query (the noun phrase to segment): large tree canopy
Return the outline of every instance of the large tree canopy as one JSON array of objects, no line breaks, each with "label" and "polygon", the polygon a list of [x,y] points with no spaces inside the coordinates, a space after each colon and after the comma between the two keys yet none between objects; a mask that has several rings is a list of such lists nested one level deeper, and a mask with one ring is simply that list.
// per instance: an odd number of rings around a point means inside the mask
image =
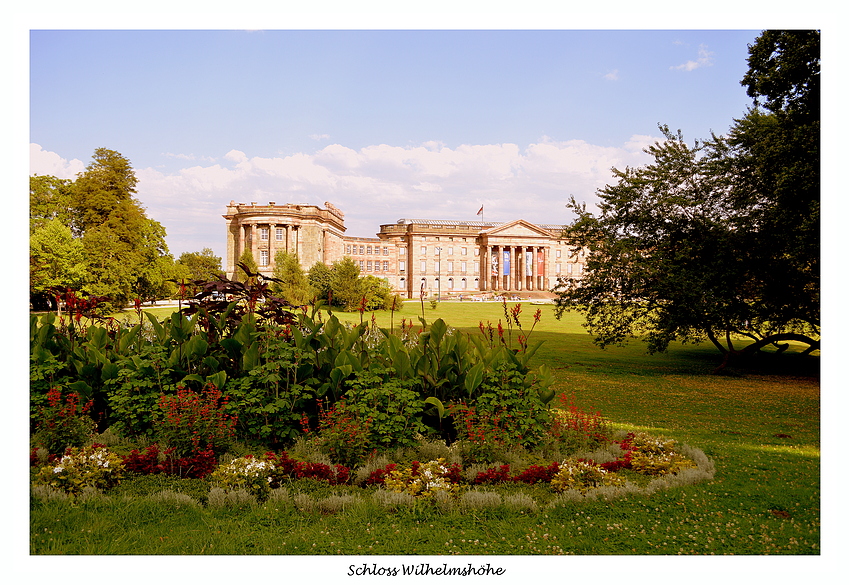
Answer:
[{"label": "large tree canopy", "polygon": [[173,286],[167,280],[174,277],[174,262],[165,243],[166,232],[162,225],[147,217],[144,210],[135,198],[137,180],[129,160],[115,151],[100,148],[95,151],[92,161],[74,181],[61,180],[51,176],[34,176],[30,178],[31,262],[31,297],[36,304],[50,289],[69,288],[92,295],[107,297],[114,308],[121,308],[134,298],[151,299],[169,295]]},{"label": "large tree canopy", "polygon": [[[742,120],[736,121],[729,135],[687,145],[681,135],[660,127],[666,139],[646,149],[655,161],[643,167],[614,170],[616,183],[599,190],[599,213],[593,214],[573,199],[569,205],[578,217],[568,231],[577,244],[591,250],[584,279],[559,284],[558,313],[575,307],[586,314],[586,326],[601,346],[642,336],[651,351],[663,351],[673,340],[698,341],[707,338],[728,357],[751,353],[771,344],[784,348],[783,341],[806,343],[808,352],[819,347],[819,109],[812,97],[819,95],[819,38],[816,32],[785,33],[765,32],[750,49],[750,69],[743,81],[757,104]],[[769,111],[759,109],[758,98],[764,97]]]}]

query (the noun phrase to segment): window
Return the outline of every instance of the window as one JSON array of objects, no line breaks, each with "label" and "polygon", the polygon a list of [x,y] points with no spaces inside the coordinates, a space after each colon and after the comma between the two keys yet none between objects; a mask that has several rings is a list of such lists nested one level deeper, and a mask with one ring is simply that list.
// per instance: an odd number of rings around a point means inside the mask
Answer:
[{"label": "window", "polygon": [[366,250],[366,254],[371,255],[372,253],[372,247],[373,246],[369,245]]},{"label": "window", "polygon": [[567,264],[567,272],[568,274],[572,274],[573,270],[573,264]]},{"label": "window", "polygon": [[424,275],[426,272],[426,260],[421,260],[420,263],[420,273],[421,271]]},{"label": "window", "polygon": [[361,260],[359,262],[359,267],[361,271],[364,269],[364,262],[365,261]]},{"label": "window", "polygon": [[480,252],[481,251],[477,248],[476,247],[474,254],[476,256],[478,256]]},{"label": "window", "polygon": [[383,255],[388,255],[388,247],[384,246],[383,249]]},{"label": "window", "polygon": [[462,274],[466,274],[467,270],[467,263],[466,261],[462,261],[460,264],[461,268],[461,272]]},{"label": "window", "polygon": [[452,273],[453,271],[453,261],[448,261],[447,264],[447,269],[449,273]]},{"label": "window", "polygon": [[351,245],[347,245],[346,248],[346,254],[351,254]]},{"label": "window", "polygon": [[440,272],[440,261],[438,260],[434,262],[435,272],[437,274],[441,273]]},{"label": "window", "polygon": [[269,229],[267,228],[260,228],[260,239],[266,242],[269,238]]},{"label": "window", "polygon": [[364,254],[364,247],[365,246],[361,245],[359,247],[359,254],[362,255]]},{"label": "window", "polygon": [[461,278],[461,288],[462,290],[466,290],[467,288],[467,281],[464,277],[462,280]]},{"label": "window", "polygon": [[372,261],[370,260],[366,262],[367,266],[367,271],[372,271]]},{"label": "window", "polygon": [[576,266],[576,270],[577,274],[581,274],[582,273],[583,265],[581,264],[577,264]]},{"label": "window", "polygon": [[421,255],[426,255],[427,253],[427,246],[421,246],[421,250],[420,251]]},{"label": "window", "polygon": [[465,247],[461,247],[461,255],[467,255],[467,248]]},{"label": "window", "polygon": [[384,271],[388,271],[389,269],[389,263],[388,261],[384,261],[383,264],[383,269]]},{"label": "window", "polygon": [[453,255],[453,247],[448,247],[447,252],[448,255]]},{"label": "window", "polygon": [[403,273],[405,270],[405,262],[404,260],[400,260],[398,263],[398,270]]},{"label": "window", "polygon": [[555,263],[555,270],[556,274],[560,274],[561,272],[561,264],[562,263],[559,262]]},{"label": "window", "polygon": [[284,239],[283,234],[284,236],[284,232],[283,228],[276,228],[275,231],[275,237],[277,241],[281,241]]},{"label": "window", "polygon": [[474,266],[474,274],[478,274],[479,272],[479,268],[480,268],[478,263],[474,263],[473,268]]},{"label": "window", "polygon": [[454,282],[453,278],[449,278],[448,281],[448,290],[453,290],[454,288]]},{"label": "window", "polygon": [[556,257],[559,258],[561,257],[561,251],[562,250],[558,249],[556,251]]},{"label": "window", "polygon": [[268,266],[269,264],[269,251],[267,250],[261,250],[260,253],[260,266]]}]

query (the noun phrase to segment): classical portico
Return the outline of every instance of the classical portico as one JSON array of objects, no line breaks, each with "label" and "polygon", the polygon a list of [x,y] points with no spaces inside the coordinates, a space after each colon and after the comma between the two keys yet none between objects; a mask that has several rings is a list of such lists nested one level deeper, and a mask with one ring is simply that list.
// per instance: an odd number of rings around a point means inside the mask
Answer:
[{"label": "classical portico", "polygon": [[505,291],[545,291],[551,288],[548,279],[549,251],[552,233],[524,220],[516,220],[509,223],[499,225],[481,232],[479,238],[482,261],[482,274],[488,274],[487,279],[482,279],[480,290]]}]

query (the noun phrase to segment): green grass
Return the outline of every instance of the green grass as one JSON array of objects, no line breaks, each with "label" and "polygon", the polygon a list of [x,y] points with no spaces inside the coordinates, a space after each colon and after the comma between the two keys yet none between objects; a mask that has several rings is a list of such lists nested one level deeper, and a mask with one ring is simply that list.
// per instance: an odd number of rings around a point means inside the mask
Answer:
[{"label": "green grass", "polygon": [[[807,555],[820,554],[820,426],[819,357],[794,354],[766,355],[748,366],[712,376],[720,356],[710,345],[672,346],[666,354],[648,355],[640,344],[598,350],[580,326],[581,318],[571,313],[556,321],[552,307],[523,304],[522,322],[531,324],[533,311],[540,307],[544,314],[531,339],[546,339],[535,360],[550,365],[558,376],[556,391],[571,396],[580,407],[600,411],[620,428],[649,430],[702,449],[716,464],[716,477],[710,482],[612,501],[589,501],[530,511],[504,506],[462,511],[443,511],[424,504],[389,513],[365,498],[337,512],[301,511],[290,503],[269,503],[238,509],[217,509],[201,506],[175,506],[152,501],[144,496],[161,489],[182,489],[202,502],[207,486],[160,479],[145,485],[123,486],[105,498],[79,502],[32,502],[30,550],[32,554],[149,554],[428,555],[666,554]],[[479,321],[504,322],[501,304],[471,303],[442,303],[434,311],[426,304],[425,319],[443,318],[451,325],[476,333]],[[316,501],[347,489],[295,484],[290,490],[309,492]],[[394,319],[396,329],[402,318],[416,320],[420,303],[408,301]],[[524,488],[541,504],[551,497],[539,488]],[[379,325],[389,327],[389,313],[375,314]],[[345,320],[359,322],[359,314],[338,314]]]}]

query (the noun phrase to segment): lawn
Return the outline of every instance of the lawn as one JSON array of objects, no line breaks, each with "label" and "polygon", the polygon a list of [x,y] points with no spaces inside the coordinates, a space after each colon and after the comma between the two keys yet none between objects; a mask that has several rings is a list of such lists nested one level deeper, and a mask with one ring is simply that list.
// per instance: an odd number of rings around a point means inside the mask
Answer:
[{"label": "lawn", "polygon": [[[187,504],[177,505],[126,496],[172,489],[203,497],[210,487],[196,480],[146,479],[149,485],[120,487],[107,497],[78,503],[50,502],[32,506],[30,548],[32,554],[258,555],[489,555],[455,560],[425,558],[433,566],[497,565],[515,567],[520,560],[497,555],[820,555],[821,549],[820,434],[819,357],[795,354],[765,355],[747,366],[712,375],[720,356],[711,345],[672,346],[666,354],[648,355],[639,343],[599,350],[580,326],[581,317],[572,313],[555,320],[553,306],[524,303],[520,319],[528,330],[535,310],[543,312],[530,340],[546,340],[534,359],[550,365],[557,377],[556,392],[564,392],[585,409],[598,410],[623,430],[645,430],[702,449],[717,465],[714,481],[613,501],[594,500],[534,509],[500,506],[444,511],[425,504],[389,513],[369,503],[353,503],[331,512],[324,508],[300,510],[290,502],[221,509]],[[423,314],[429,322],[441,316],[451,325],[478,335],[478,323],[506,323],[500,303],[443,302],[434,310],[426,303]],[[424,562],[420,557],[375,557],[316,560],[315,564],[337,576],[348,576],[349,566],[387,567]],[[319,499],[345,495],[347,489],[304,482],[293,488]],[[404,318],[418,329],[421,304],[409,300],[392,318],[396,329]],[[530,487],[524,493],[544,505],[550,495]],[[390,327],[389,312],[373,316],[381,326]],[[340,314],[345,320],[360,321],[359,314]],[[169,314],[173,309],[155,309],[154,313]]]}]

